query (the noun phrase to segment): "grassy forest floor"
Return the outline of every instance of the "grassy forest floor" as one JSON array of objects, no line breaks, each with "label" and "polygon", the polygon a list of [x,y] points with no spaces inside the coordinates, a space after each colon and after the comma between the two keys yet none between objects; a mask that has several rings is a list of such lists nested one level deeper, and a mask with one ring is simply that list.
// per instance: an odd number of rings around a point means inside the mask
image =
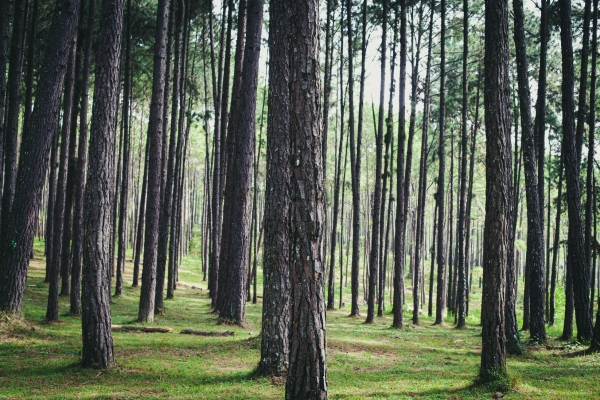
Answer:
[{"label": "grassy forest floor", "polygon": [[[247,306],[248,328],[217,326],[217,317],[210,312],[206,286],[201,280],[200,260],[190,255],[180,267],[180,283],[174,300],[165,301],[166,314],[155,319],[154,326],[174,328],[172,333],[135,333],[113,332],[116,366],[108,371],[80,369],[81,326],[79,319],[68,315],[68,298],[60,298],[61,322],[49,324],[44,323],[48,286],[43,283],[44,271],[43,244],[36,242],[35,259],[31,262],[24,305],[24,321],[16,322],[0,316],[0,398],[57,398],[138,398],[273,399],[283,398],[284,380],[251,377],[260,356],[261,301]],[[478,371],[481,345],[479,322],[480,291],[475,283],[466,330],[455,330],[452,325],[434,326],[425,309],[420,326],[410,325],[411,313],[405,312],[405,329],[392,330],[390,308],[371,325],[364,325],[364,318],[348,318],[348,307],[327,313],[328,371],[329,394],[331,399],[395,398],[498,398],[498,394],[483,391],[472,386]],[[503,398],[585,399],[600,398],[600,355],[569,357],[571,353],[584,348],[569,343],[566,349],[550,351],[542,347],[525,346],[524,356],[509,356],[508,369],[515,387]],[[130,287],[132,264],[127,262],[124,297],[112,299],[112,324],[136,324],[139,290]],[[207,330],[233,330],[235,335],[227,337],[205,337],[178,334],[184,328]],[[554,339],[561,334],[559,326],[548,328],[551,346],[565,346]],[[349,288],[344,289],[345,302],[349,304]],[[406,305],[413,303],[407,291]],[[360,309],[366,315],[366,305]],[[563,323],[560,314],[556,321]]]}]

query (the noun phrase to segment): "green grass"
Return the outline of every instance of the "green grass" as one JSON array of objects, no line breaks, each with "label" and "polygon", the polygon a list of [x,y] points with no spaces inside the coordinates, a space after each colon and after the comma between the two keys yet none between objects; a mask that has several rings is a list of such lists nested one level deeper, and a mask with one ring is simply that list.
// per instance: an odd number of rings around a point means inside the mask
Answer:
[{"label": "green grass", "polygon": [[[165,301],[166,315],[156,317],[154,325],[173,327],[173,333],[159,334],[113,332],[116,366],[107,371],[81,369],[79,362],[81,325],[79,319],[68,315],[68,298],[60,298],[61,322],[44,324],[47,288],[43,281],[42,244],[36,242],[36,258],[31,264],[24,305],[24,321],[16,322],[0,318],[0,398],[132,398],[277,399],[283,397],[284,389],[281,380],[250,377],[260,357],[260,337],[261,302],[247,305],[248,328],[217,326],[217,317],[209,312],[209,301],[197,258],[189,257],[182,262],[179,286],[174,300]],[[366,325],[363,318],[348,318],[349,307],[327,313],[328,367],[327,371],[330,399],[394,398],[493,398],[494,394],[472,386],[478,374],[481,343],[479,321],[480,290],[474,277],[474,288],[466,330],[455,330],[452,325],[432,326],[432,319],[424,315],[419,326],[410,325],[410,312],[405,312],[405,327],[401,330],[391,329],[392,316],[387,312],[373,324]],[[570,345],[568,350],[549,350],[539,347],[525,347],[525,355],[508,358],[508,372],[514,387],[503,398],[586,399],[600,397],[600,356],[566,357],[568,353],[582,348]],[[139,289],[130,288],[132,265],[127,263],[126,284],[123,297],[114,299],[111,305],[113,324],[133,324],[137,315]],[[179,335],[179,331],[185,328],[236,331],[233,337],[206,337]],[[548,328],[549,338],[560,336],[559,327]],[[349,303],[349,288],[345,288],[345,302]],[[407,291],[406,305],[412,305],[412,299]],[[551,338],[551,345],[562,344]],[[360,309],[366,315],[366,305]]]}]

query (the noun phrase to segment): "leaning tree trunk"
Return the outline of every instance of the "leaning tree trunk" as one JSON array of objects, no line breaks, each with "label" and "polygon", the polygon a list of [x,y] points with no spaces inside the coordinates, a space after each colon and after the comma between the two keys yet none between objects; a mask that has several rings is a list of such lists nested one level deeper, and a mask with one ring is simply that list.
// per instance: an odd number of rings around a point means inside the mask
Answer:
[{"label": "leaning tree trunk", "polygon": [[[569,227],[568,240],[567,266],[571,271],[578,341],[587,343],[592,337],[592,322],[590,313],[589,286],[589,270],[585,256],[580,183],[579,179],[566,179]],[[562,92],[563,136],[563,148],[565,173],[567,177],[579,177],[580,170],[577,138],[574,129],[575,125],[574,114],[574,78],[571,11],[571,0],[560,0],[561,13],[561,47],[563,71]]]},{"label": "leaning tree trunk", "polygon": [[20,314],[21,310],[30,255],[38,217],[42,185],[45,178],[49,152],[53,137],[56,131],[58,121],[57,117],[60,104],[60,95],[66,72],[71,46],[77,25],[79,2],[64,0],[57,4],[49,33],[49,37],[38,87],[34,111],[32,117],[31,134],[25,136],[21,145],[22,153],[27,157],[20,157],[14,205],[9,217],[3,223],[4,228],[0,243],[0,257],[3,261],[0,271],[2,278],[0,286],[0,310],[12,314]]},{"label": "leaning tree trunk", "polygon": [[112,238],[111,228],[113,207],[112,180],[114,173],[114,148],[116,132],[117,106],[117,98],[119,89],[121,41],[123,18],[123,0],[103,0],[100,21],[100,29],[96,61],[95,84],[89,148],[89,164],[85,194],[84,231],[84,242],[82,284],[82,367],[108,368],[114,363],[113,344],[111,329],[109,276],[111,269],[109,252],[113,248],[109,245]]},{"label": "leaning tree trunk", "polygon": [[289,261],[290,259],[289,222],[290,195],[289,190],[290,172],[289,157],[290,103],[289,90],[290,66],[288,56],[290,49],[290,22],[288,18],[288,10],[284,1],[271,2],[270,12],[271,22],[269,26],[269,81],[267,139],[267,163],[264,216],[263,275],[263,310],[261,344],[260,372],[269,375],[281,376],[286,372],[289,361],[290,297]]},{"label": "leaning tree trunk", "polygon": [[166,39],[168,16],[168,0],[159,0],[157,8],[157,21],[155,33],[153,81],[148,131],[148,181],[146,206],[144,251],[142,277],[142,286],[139,306],[138,321],[153,322],[155,309],[154,305],[155,299],[157,258],[158,230],[159,226],[160,200],[161,159],[163,127],[162,121],[164,102],[164,90],[166,51]]},{"label": "leaning tree trunk", "polygon": [[[4,222],[8,221],[11,211],[15,195],[17,180],[18,127],[19,121],[21,80],[23,65],[23,46],[26,29],[26,10],[27,0],[14,0],[14,13],[13,17],[8,76],[7,84],[5,126],[4,139],[4,188],[2,198],[1,216],[0,220]],[[8,226],[3,222],[2,227]],[[0,79],[5,79],[3,75]]]},{"label": "leaning tree trunk", "polygon": [[504,310],[505,300],[506,272],[512,261],[508,259],[512,254],[512,212],[513,190],[511,181],[510,118],[508,48],[508,5],[506,0],[485,0],[485,92],[486,158],[486,195],[484,241],[483,271],[482,347],[479,380],[483,384],[495,382],[502,384],[506,380],[505,317]]}]

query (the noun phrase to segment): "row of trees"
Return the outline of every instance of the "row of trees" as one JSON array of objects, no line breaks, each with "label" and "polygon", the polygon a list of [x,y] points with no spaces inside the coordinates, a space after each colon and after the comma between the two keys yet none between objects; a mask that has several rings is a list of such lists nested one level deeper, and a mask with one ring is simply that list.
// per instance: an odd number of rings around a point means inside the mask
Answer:
[{"label": "row of trees", "polygon": [[[341,307],[344,274],[351,287],[350,316],[360,316],[361,272],[367,324],[383,314],[389,292],[395,328],[404,326],[405,293],[412,293],[412,323],[416,325],[425,302],[425,262],[430,255],[428,311],[440,325],[450,311],[458,328],[466,326],[473,265],[484,266],[482,380],[505,375],[505,350],[518,352],[517,285],[523,278],[523,326],[536,344],[546,342],[546,323],[554,323],[563,201],[568,207],[568,234],[564,274],[566,300],[563,339],[572,338],[574,313],[578,340],[598,349],[600,339],[592,324],[595,295],[595,214],[594,147],[597,34],[597,2],[585,1],[581,31],[579,98],[576,106],[571,1],[542,2],[540,17],[524,10],[523,1],[513,1],[514,25],[510,31],[507,1],[458,2],[325,2],[325,26],[319,26],[319,9],[314,1],[270,3],[267,71],[261,100],[259,70],[264,3],[260,0],[223,1],[219,13],[210,1],[162,0],[155,2],[103,1],[97,13],[95,0],[41,4],[36,0],[2,1],[0,69],[0,119],[4,170],[0,235],[0,310],[20,315],[35,233],[44,238],[49,289],[47,320],[58,320],[58,295],[70,294],[71,313],[82,316],[84,364],[106,368],[114,362],[110,324],[111,289],[118,298],[123,289],[126,252],[132,248],[133,286],[141,285],[138,321],[151,323],[177,289],[179,263],[199,235],[202,268],[210,290],[212,308],[222,321],[243,325],[252,282],[256,302],[257,260],[262,256],[264,281],[261,373],[288,376],[287,397],[326,397],[325,308],[334,309],[337,280]],[[365,92],[370,34],[379,33],[379,104],[369,113]],[[584,218],[580,175],[586,122],[588,126]],[[560,60],[552,50],[551,26],[560,26]],[[485,163],[479,146],[481,102],[485,121]],[[265,105],[267,109],[266,166],[261,167]],[[557,194],[553,243],[550,247],[552,193]],[[562,72],[560,89],[547,82],[555,66]],[[538,84],[534,119],[531,114],[530,80]],[[546,177],[547,165],[559,176],[556,189]],[[559,142],[560,151],[546,151],[545,144]],[[547,127],[560,134],[558,141],[546,134]],[[351,196],[350,212],[344,210],[346,192]],[[93,93],[88,136],[88,97]],[[553,164],[544,162],[551,154],[560,154]],[[539,36],[527,38],[526,33],[539,28]],[[319,44],[319,30],[324,31],[324,47]]]}]

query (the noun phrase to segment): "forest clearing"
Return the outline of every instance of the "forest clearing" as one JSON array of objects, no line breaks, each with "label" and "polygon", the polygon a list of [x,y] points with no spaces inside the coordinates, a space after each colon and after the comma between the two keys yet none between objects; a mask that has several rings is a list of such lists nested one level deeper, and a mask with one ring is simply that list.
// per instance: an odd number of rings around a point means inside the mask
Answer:
[{"label": "forest clearing", "polygon": [[[252,376],[260,356],[261,297],[257,304],[247,304],[247,328],[219,325],[216,316],[210,312],[210,303],[197,261],[193,256],[183,260],[178,296],[166,303],[167,311],[151,326],[172,327],[173,333],[114,333],[116,367],[105,371],[81,369],[79,363],[81,343],[79,318],[68,316],[68,300],[60,298],[61,313],[59,322],[45,323],[44,312],[47,288],[43,281],[42,247],[36,245],[36,259],[32,260],[24,307],[25,322],[9,326],[3,318],[0,325],[0,399],[100,398],[131,399],[139,398],[278,399],[283,398],[285,379]],[[348,318],[348,307],[327,312],[327,338],[329,393],[332,399],[401,399],[405,398],[460,399],[495,398],[493,393],[473,385],[480,361],[481,339],[479,322],[481,291],[475,288],[471,302],[472,310],[467,320],[467,329],[456,329],[450,324],[434,327],[432,318],[422,315],[421,326],[407,325],[402,331],[391,328],[392,316],[387,312],[373,324],[365,324],[362,318]],[[568,355],[587,348],[556,340],[561,330],[555,327],[548,330],[548,344],[561,349],[548,350],[543,346],[524,346],[525,355],[508,357],[508,364],[514,384],[510,391],[502,394],[504,399],[590,399],[600,396],[600,353],[577,358]],[[122,298],[115,298],[111,305],[113,324],[135,324],[139,290],[126,285]],[[179,331],[190,328],[215,331],[233,331],[235,335],[229,337],[181,335]],[[126,263],[126,281],[130,282],[131,262]]]}]

